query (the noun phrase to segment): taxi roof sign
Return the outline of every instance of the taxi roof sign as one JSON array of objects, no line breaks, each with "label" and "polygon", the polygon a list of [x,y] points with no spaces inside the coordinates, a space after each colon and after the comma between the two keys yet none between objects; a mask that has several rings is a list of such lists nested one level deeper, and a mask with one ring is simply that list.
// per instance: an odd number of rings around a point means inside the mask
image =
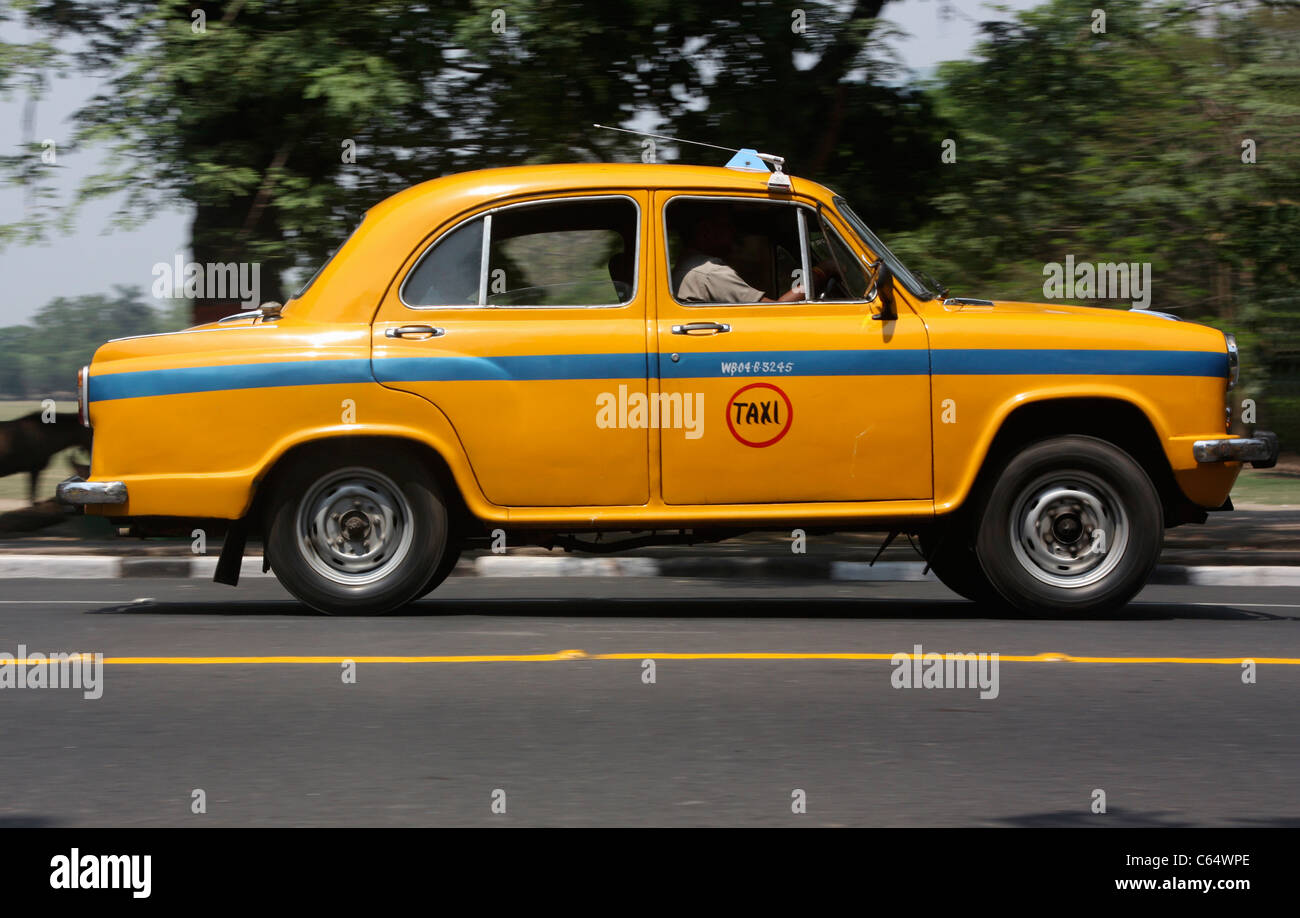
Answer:
[{"label": "taxi roof sign", "polygon": [[770,172],[769,167],[756,150],[746,148],[738,151],[726,164],[726,168],[749,171]]}]

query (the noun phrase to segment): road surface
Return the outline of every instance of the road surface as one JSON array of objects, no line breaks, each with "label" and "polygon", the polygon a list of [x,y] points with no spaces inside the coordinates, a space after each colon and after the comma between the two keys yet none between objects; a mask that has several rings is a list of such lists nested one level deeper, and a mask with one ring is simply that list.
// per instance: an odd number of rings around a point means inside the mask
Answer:
[{"label": "road surface", "polygon": [[[247,580],[237,590],[196,580],[4,581],[0,586],[0,651],[104,653],[101,698],[88,701],[78,689],[0,688],[0,826],[439,825],[1300,826],[1300,738],[1295,727],[1300,667],[1300,594],[1283,588],[1150,586],[1124,613],[1101,621],[993,617],[934,583],[761,582],[619,578],[457,579],[405,614],[377,619],[320,617],[294,602],[273,579]],[[900,688],[892,653],[924,651],[999,653],[996,697],[982,698],[979,688]],[[1241,657],[1260,660],[1251,684],[1238,661]],[[355,660],[355,682],[344,682],[344,659]],[[1105,792],[1106,813],[1093,813],[1098,789]],[[199,789],[207,812],[191,812]]]}]

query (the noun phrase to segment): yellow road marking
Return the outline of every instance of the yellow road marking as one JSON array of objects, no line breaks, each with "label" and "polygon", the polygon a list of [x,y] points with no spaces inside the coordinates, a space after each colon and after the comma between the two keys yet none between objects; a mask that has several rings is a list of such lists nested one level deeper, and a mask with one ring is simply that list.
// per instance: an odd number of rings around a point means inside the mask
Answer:
[{"label": "yellow road marking", "polygon": [[[897,653],[802,653],[780,652],[626,653],[589,654],[577,648],[544,654],[392,656],[180,656],[176,657],[146,656],[103,657],[103,665],[248,665],[271,664],[341,664],[346,661],[358,663],[413,664],[444,663],[541,663],[579,660],[602,661],[678,660],[683,661],[864,661],[925,660],[929,654]],[[1031,655],[998,655],[999,662],[1048,663],[1052,662],[1130,664],[1239,665],[1248,660],[1259,665],[1300,665],[1300,658],[1272,657],[1076,656],[1055,651]],[[13,661],[16,665],[41,665],[61,661],[44,659],[20,659]]]},{"label": "yellow road marking", "polygon": [[[715,653],[607,654],[591,655],[588,659],[619,660],[639,660],[644,659],[667,660],[823,660],[835,661],[904,660],[926,659],[929,654],[901,653]],[[1032,655],[998,655],[999,662],[1053,662],[1141,664],[1167,663],[1180,664],[1240,664],[1248,660],[1260,664],[1300,665],[1300,658],[1246,657],[1219,658],[1177,657],[1124,657],[1078,656],[1062,653],[1049,652]]]}]

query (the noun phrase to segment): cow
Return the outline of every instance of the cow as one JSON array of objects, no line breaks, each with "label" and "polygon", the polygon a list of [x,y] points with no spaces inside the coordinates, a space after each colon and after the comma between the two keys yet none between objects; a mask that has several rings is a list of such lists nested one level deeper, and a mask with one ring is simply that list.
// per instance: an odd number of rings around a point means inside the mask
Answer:
[{"label": "cow", "polygon": [[76,413],[57,413],[51,421],[45,423],[39,410],[26,416],[12,420],[0,422],[0,477],[23,472],[30,474],[30,500],[35,505],[38,477],[48,464],[53,455],[67,448],[78,446],[89,449],[91,445],[92,431],[81,424]]}]

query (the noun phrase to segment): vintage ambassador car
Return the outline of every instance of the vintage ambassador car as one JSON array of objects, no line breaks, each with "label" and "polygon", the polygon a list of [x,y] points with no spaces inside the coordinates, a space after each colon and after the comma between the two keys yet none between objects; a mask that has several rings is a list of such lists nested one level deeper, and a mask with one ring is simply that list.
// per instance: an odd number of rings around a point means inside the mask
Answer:
[{"label": "vintage ambassador car", "polygon": [[1275,462],[1276,437],[1233,438],[1225,425],[1225,400],[1239,369],[1231,335],[1149,312],[952,298],[909,271],[835,192],[770,167],[775,157],[740,156],[727,167],[628,164],[533,166],[450,175],[406,190],[373,207],[337,252],[290,301],[181,332],[117,340],[101,347],[79,381],[84,420],[94,428],[91,479],[63,482],[60,499],[139,530],[219,524],[227,531],[215,578],[236,583],[246,535],[262,535],[268,565],[295,596],[323,613],[380,614],[433,591],[454,566],[463,548],[491,537],[590,551],[725,538],[756,530],[875,531],[913,534],[936,576],[962,596],[1032,612],[1098,613],[1125,604],[1148,579],[1168,525],[1204,521],[1207,510],[1224,509],[1242,462]]}]

